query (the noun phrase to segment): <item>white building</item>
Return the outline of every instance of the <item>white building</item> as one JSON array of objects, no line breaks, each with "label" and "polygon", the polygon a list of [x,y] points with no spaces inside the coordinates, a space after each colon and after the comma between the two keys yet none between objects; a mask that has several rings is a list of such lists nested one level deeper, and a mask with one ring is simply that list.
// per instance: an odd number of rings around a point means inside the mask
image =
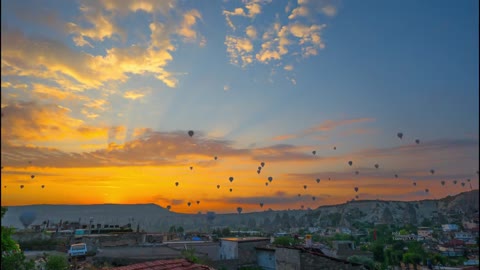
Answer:
[{"label": "white building", "polygon": [[458,231],[459,229],[458,225],[456,224],[443,224],[442,226],[442,230],[445,232],[449,232]]}]

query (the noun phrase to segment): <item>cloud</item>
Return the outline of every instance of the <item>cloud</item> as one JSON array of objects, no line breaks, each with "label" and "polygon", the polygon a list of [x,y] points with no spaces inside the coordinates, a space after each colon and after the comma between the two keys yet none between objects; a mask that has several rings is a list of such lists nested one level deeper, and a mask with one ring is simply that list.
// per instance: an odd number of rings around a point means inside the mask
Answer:
[{"label": "cloud", "polygon": [[246,31],[246,35],[251,39],[252,39],[252,40],[257,38],[257,32],[254,26],[252,25],[251,25],[247,27],[245,33]]},{"label": "cloud", "polygon": [[227,47],[227,53],[229,54],[231,63],[236,65],[240,65],[243,67],[253,62],[253,57],[251,53],[253,50],[253,44],[249,39],[227,35],[225,40],[225,44]]},{"label": "cloud", "polygon": [[329,17],[333,17],[337,14],[338,10],[339,2],[338,0],[304,0],[302,1],[298,1],[298,6],[292,10],[291,14],[287,17],[291,20],[298,19],[304,17],[312,19],[317,14],[321,14],[325,15]]},{"label": "cloud", "polygon": [[179,31],[178,29],[178,34],[183,37],[187,40],[195,40],[197,37],[197,32],[192,29],[192,25],[193,26],[196,24],[197,20],[201,20],[201,14],[196,10],[190,10],[183,15],[183,20],[181,24]]},{"label": "cloud", "polygon": [[288,71],[292,71],[293,70],[293,66],[291,65],[286,65],[285,64],[284,69]]},{"label": "cloud", "polygon": [[230,90],[230,86],[228,85],[224,85],[223,90],[226,91]]},{"label": "cloud", "polygon": [[50,99],[60,100],[64,100],[73,101],[77,100],[88,101],[89,97],[58,89],[60,88],[53,87],[46,85],[38,83],[33,83],[32,86],[32,91],[36,97],[43,99],[52,100]]},{"label": "cloud", "polygon": [[54,142],[64,140],[89,140],[97,138],[106,138],[107,132],[106,128],[88,126],[81,120],[69,116],[71,110],[65,107],[52,104],[41,105],[33,102],[20,102],[6,107],[1,111],[6,115],[2,119],[3,124],[1,129],[2,141],[19,144],[26,142],[43,142],[47,141]]},{"label": "cloud", "polygon": [[[331,131],[342,126],[344,126],[359,123],[370,122],[376,120],[372,118],[353,118],[355,119],[333,120],[327,120],[320,124],[309,128],[299,132],[297,134],[293,134],[281,135],[271,138],[275,141],[285,140],[290,139],[298,138],[312,135],[319,132],[324,132]],[[369,129],[355,129],[343,133],[344,136],[355,134],[366,134],[373,131]],[[323,140],[327,138],[324,136],[317,136],[317,138]]]},{"label": "cloud", "polygon": [[126,99],[136,100],[145,97],[146,94],[150,92],[149,89],[136,89],[132,90],[129,90],[124,93],[123,96]]}]

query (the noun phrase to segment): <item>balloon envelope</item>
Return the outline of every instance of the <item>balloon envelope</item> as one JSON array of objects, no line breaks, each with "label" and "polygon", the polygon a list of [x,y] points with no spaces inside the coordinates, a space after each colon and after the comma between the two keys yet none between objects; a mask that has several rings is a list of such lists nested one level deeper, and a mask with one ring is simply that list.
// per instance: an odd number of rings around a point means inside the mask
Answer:
[{"label": "balloon envelope", "polygon": [[272,182],[273,178],[274,177],[268,177],[268,181],[271,182]]},{"label": "balloon envelope", "polygon": [[313,152],[312,150],[312,154],[315,155],[316,153],[315,149]]},{"label": "balloon envelope", "polygon": [[354,162],[350,161],[348,163],[351,167],[353,163]]},{"label": "balloon envelope", "polygon": [[194,134],[194,131],[190,130],[189,132],[188,130],[188,134],[191,138]]},{"label": "balloon envelope", "polygon": [[403,134],[404,133],[401,132],[397,133],[397,135],[401,140],[403,136]]},{"label": "balloon envelope", "polygon": [[316,182],[319,183],[320,181],[319,177],[318,179],[317,177]]},{"label": "balloon envelope", "polygon": [[235,179],[233,177],[229,177],[229,181],[231,182]]}]

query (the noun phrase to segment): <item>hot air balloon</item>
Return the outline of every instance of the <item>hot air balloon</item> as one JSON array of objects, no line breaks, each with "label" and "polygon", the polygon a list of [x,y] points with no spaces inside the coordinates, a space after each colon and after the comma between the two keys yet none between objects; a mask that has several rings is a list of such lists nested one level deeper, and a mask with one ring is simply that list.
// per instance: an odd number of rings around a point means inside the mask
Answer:
[{"label": "hot air balloon", "polygon": [[301,205],[301,209],[304,209],[304,205]]},{"label": "hot air balloon", "polygon": [[24,185],[20,185],[20,188],[23,189],[24,187]]},{"label": "hot air balloon", "polygon": [[359,196],[357,195],[354,197],[357,199],[359,199]]},{"label": "hot air balloon", "polygon": [[189,130],[191,131],[188,131],[188,134],[191,138],[194,134],[194,131],[193,130]]},{"label": "hot air balloon", "polygon": [[358,192],[358,187],[356,187],[354,188],[355,192]]},{"label": "hot air balloon", "polygon": [[320,179],[318,177],[316,180],[317,183],[320,183]]},{"label": "hot air balloon", "polygon": [[199,200],[196,201],[197,205],[201,202]]},{"label": "hot air balloon", "polygon": [[273,177],[269,176],[271,177],[268,177],[268,181],[271,182],[273,181]]},{"label": "hot air balloon", "polygon": [[187,204],[190,208],[191,203],[192,202],[188,202]]},{"label": "hot air balloon", "polygon": [[260,205],[259,203],[260,207],[263,207],[264,203],[260,203]]},{"label": "hot air balloon", "polygon": [[5,186],[4,184],[4,188],[7,188],[6,184]]},{"label": "hot air balloon", "polygon": [[351,167],[353,163],[352,161],[348,161],[348,163]]},{"label": "hot air balloon", "polygon": [[261,170],[263,168],[260,166],[256,169]]},{"label": "hot air balloon", "polygon": [[41,188],[43,189],[45,186],[46,185],[42,185]]},{"label": "hot air balloon", "polygon": [[467,179],[467,182],[470,182],[471,180],[472,179]]},{"label": "hot air balloon", "polygon": [[233,189],[231,188],[229,190],[231,193]]},{"label": "hot air balloon", "polygon": [[175,185],[178,186],[179,184],[179,182],[175,182]]},{"label": "hot air balloon", "polygon": [[463,182],[461,184],[463,188],[465,185],[465,183]]},{"label": "hot air balloon", "polygon": [[232,182],[233,182],[234,178],[233,177],[229,177],[229,181]]},{"label": "hot air balloon", "polygon": [[374,166],[377,170],[379,168],[379,164],[375,164]]},{"label": "hot air balloon", "polygon": [[194,167],[190,166],[190,170],[193,170],[193,168]]},{"label": "hot air balloon", "polygon": [[265,163],[263,162],[261,162],[261,167],[264,167],[265,165]]},{"label": "hot air balloon", "polygon": [[305,188],[303,189],[307,189],[307,185],[302,186]]},{"label": "hot air balloon", "polygon": [[416,186],[416,182],[413,182],[413,185]]},{"label": "hot air balloon", "polygon": [[456,186],[457,183],[457,180],[453,180],[453,182]]},{"label": "hot air balloon", "polygon": [[31,179],[33,179],[35,176],[36,175],[31,175]]},{"label": "hot air balloon", "polygon": [[445,181],[442,180],[441,183],[442,187],[443,186],[445,185]]},{"label": "hot air balloon", "polygon": [[421,140],[417,139],[415,140],[416,144],[419,144],[421,142],[419,141]]},{"label": "hot air balloon", "polygon": [[169,205],[167,205],[167,210],[170,210],[171,208],[171,206]]},{"label": "hot air balloon", "polygon": [[396,174],[393,176],[396,178],[398,178],[398,175]]},{"label": "hot air balloon", "polygon": [[335,151],[337,149],[335,145],[333,148]]},{"label": "hot air balloon", "polygon": [[265,185],[268,186],[268,182],[265,182]]},{"label": "hot air balloon", "polygon": [[314,197],[313,195],[312,200],[315,201],[316,199],[315,195]]},{"label": "hot air balloon", "polygon": [[431,169],[430,172],[432,174],[436,173],[435,172],[435,170]]},{"label": "hot air balloon", "polygon": [[398,132],[397,135],[401,140],[403,137],[403,133],[402,132]]},{"label": "hot air balloon", "polygon": [[315,150],[311,152],[313,153],[311,154],[316,155],[316,151]]},{"label": "hot air balloon", "polygon": [[217,160],[219,158],[216,156],[215,155],[214,160]]},{"label": "hot air balloon", "polygon": [[237,207],[237,211],[240,215],[243,210],[242,207]]},{"label": "hot air balloon", "polygon": [[425,192],[428,193],[429,191],[428,187],[426,190],[425,188]]},{"label": "hot air balloon", "polygon": [[261,170],[257,170],[257,174],[260,174]]},{"label": "hot air balloon", "polygon": [[221,188],[220,187],[220,185],[217,185],[217,189]]},{"label": "hot air balloon", "polygon": [[355,171],[355,174],[358,175],[359,173],[359,171]]}]

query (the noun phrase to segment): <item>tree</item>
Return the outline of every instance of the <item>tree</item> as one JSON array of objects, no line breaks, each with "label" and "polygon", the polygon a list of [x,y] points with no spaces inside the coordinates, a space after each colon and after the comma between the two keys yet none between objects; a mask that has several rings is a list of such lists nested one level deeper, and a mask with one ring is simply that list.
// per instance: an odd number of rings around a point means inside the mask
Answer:
[{"label": "tree", "polygon": [[228,227],[221,230],[223,231],[221,232],[222,236],[230,236],[231,234],[230,230]]},{"label": "tree", "polygon": [[66,257],[65,256],[57,255],[51,255],[47,257],[45,267],[46,270],[68,270],[69,268],[69,264]]},{"label": "tree", "polygon": [[369,269],[374,269],[374,261],[371,259],[365,256],[362,256],[354,255],[347,258],[347,261],[360,264],[365,265],[369,267]]},{"label": "tree", "polygon": [[[17,242],[10,237],[14,233],[14,229],[1,226],[1,250],[2,254],[1,263],[1,269],[12,270],[34,270],[34,262],[31,260],[27,262],[25,256],[21,250]],[[8,209],[5,207],[1,207],[1,215],[2,219]]]}]

